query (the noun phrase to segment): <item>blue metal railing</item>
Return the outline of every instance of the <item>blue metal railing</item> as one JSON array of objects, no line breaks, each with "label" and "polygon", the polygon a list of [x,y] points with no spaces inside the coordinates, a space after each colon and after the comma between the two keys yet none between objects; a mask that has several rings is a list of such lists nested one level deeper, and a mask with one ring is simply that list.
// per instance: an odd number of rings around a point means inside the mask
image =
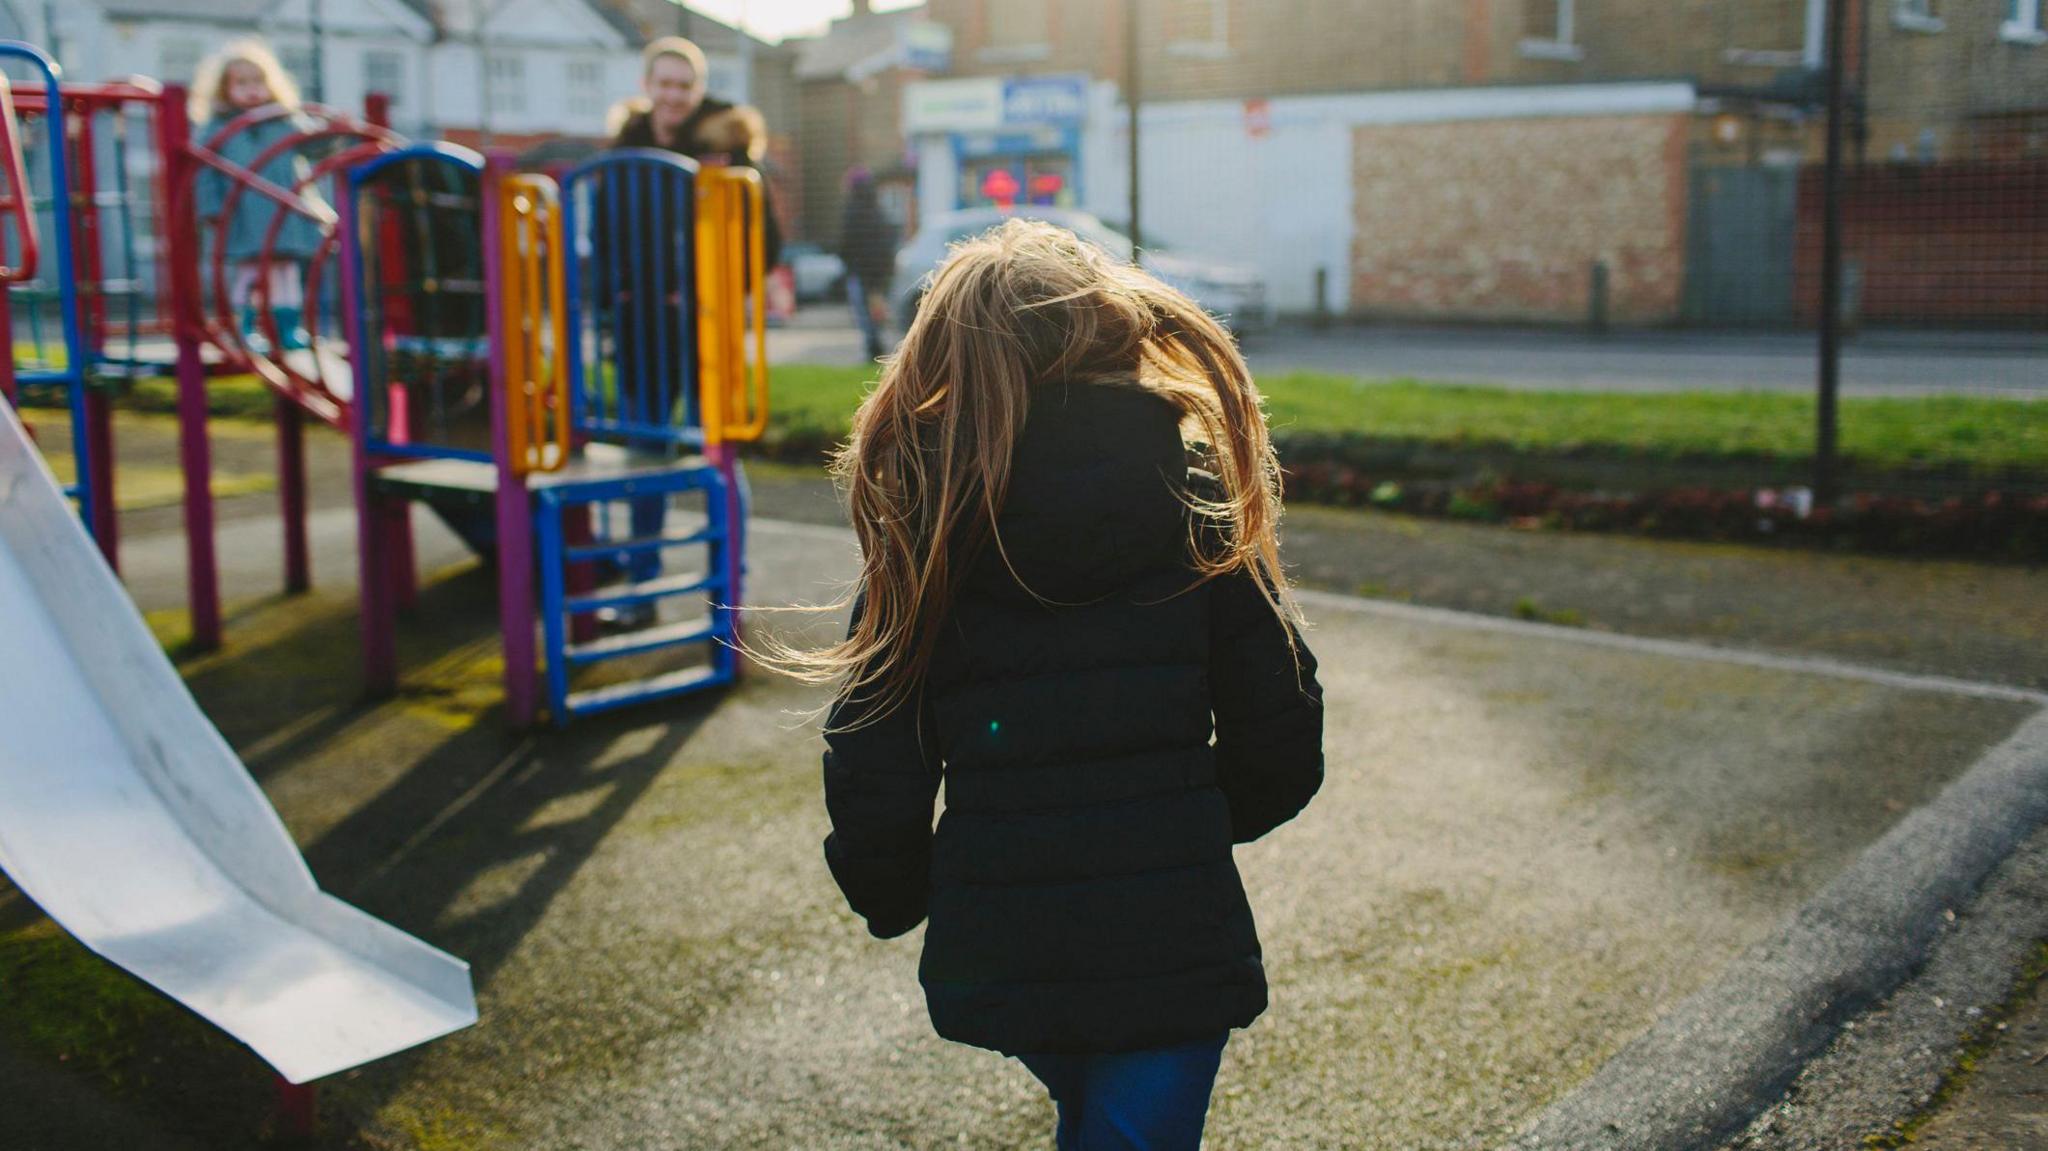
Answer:
[{"label": "blue metal railing", "polygon": [[[62,367],[47,367],[20,372],[15,379],[22,385],[63,387],[68,394],[76,481],[65,490],[84,508],[91,508],[93,500],[85,387],[88,358],[84,345],[74,261],[72,222],[59,66],[38,48],[20,41],[0,41],[0,60],[22,60],[43,77],[49,111],[42,119],[42,129],[47,138],[52,228],[46,247],[56,255],[52,277],[56,285],[65,358]],[[31,188],[17,188],[23,229],[34,208]],[[89,532],[92,517],[86,517]]]},{"label": "blue metal railing", "polygon": [[[346,181],[348,231],[341,237],[341,258],[354,272],[347,307],[357,430],[372,455],[493,461],[487,438],[468,447],[453,443],[449,388],[475,394],[484,406],[498,401],[487,369],[488,335],[482,312],[482,231],[483,157],[468,149],[442,142],[395,149],[349,169]],[[380,246],[383,206],[374,198],[386,179],[409,178],[442,165],[460,205],[446,192],[417,187],[394,199],[401,210],[447,209],[421,225],[428,233],[451,222],[461,208],[474,205],[475,267],[441,268],[434,263],[436,236],[427,233],[405,251],[410,288],[416,331],[397,333],[389,330],[392,285]],[[405,438],[393,438],[391,394],[393,352],[410,353],[428,375],[415,389],[428,401],[424,410],[409,414]],[[466,284],[478,301],[473,329],[451,334],[440,329],[448,318],[441,302]],[[483,421],[471,418],[466,425],[474,434],[484,431]],[[469,376],[454,378],[443,375],[444,365]]]},{"label": "blue metal railing", "polygon": [[698,446],[703,440],[698,391],[696,280],[696,163],[657,149],[620,149],[603,154],[569,170],[562,179],[567,260],[565,283],[567,321],[572,349],[568,373],[573,426],[589,437],[656,447]]}]

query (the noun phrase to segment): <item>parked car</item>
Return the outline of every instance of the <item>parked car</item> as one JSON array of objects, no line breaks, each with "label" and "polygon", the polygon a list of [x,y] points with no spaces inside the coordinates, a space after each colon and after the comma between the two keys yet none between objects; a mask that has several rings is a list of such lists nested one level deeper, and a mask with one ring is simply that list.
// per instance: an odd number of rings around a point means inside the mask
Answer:
[{"label": "parked car", "polygon": [[[929,277],[937,269],[952,244],[991,229],[1010,217],[1041,220],[1070,230],[1121,258],[1130,259],[1133,247],[1130,237],[1090,213],[1050,207],[1027,206],[1009,210],[993,208],[967,209],[933,216],[898,252],[891,294],[891,314],[907,328]],[[1268,321],[1267,288],[1258,271],[1173,250],[1148,239],[1138,258],[1140,266],[1223,320],[1235,333],[1263,328]]]},{"label": "parked car", "polygon": [[800,241],[785,244],[782,250],[784,263],[792,269],[797,297],[800,302],[807,302],[840,298],[845,290],[846,268],[841,258],[812,242]]}]

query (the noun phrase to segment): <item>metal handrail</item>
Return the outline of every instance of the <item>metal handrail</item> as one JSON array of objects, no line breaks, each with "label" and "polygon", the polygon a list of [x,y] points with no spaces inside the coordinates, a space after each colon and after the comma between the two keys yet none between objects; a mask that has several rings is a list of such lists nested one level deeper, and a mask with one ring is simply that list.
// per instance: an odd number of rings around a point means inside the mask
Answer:
[{"label": "metal handrail", "polygon": [[768,403],[766,339],[765,195],[759,173],[744,167],[705,168],[699,175],[698,249],[700,253],[698,291],[702,408],[707,442],[756,440],[766,431]]},{"label": "metal handrail", "polygon": [[33,279],[40,259],[38,231],[11,86],[4,75],[0,75],[0,170],[10,191],[0,202],[0,212],[15,210],[18,215],[22,251],[19,265],[7,265],[0,254],[0,284],[13,284]]},{"label": "metal handrail", "polygon": [[558,188],[549,177],[529,174],[506,177],[500,184],[503,312],[508,321],[504,349],[504,393],[511,468],[517,475],[556,470],[567,464],[571,448],[568,371],[569,345],[565,299],[563,232]]}]

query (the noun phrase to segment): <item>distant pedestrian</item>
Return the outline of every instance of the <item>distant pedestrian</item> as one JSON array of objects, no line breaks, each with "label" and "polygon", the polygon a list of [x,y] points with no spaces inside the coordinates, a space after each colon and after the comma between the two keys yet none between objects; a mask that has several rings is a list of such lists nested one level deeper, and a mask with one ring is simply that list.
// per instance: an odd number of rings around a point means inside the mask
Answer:
[{"label": "distant pedestrian", "polygon": [[[846,640],[823,651],[766,653],[785,669],[837,685],[825,732],[826,861],[849,903],[878,938],[902,935],[929,919],[919,974],[939,1035],[1015,1056],[1045,1084],[1057,1106],[1060,1149],[1194,1151],[1229,1031],[1250,1025],[1268,1004],[1261,949],[1231,850],[1292,818],[1321,786],[1322,694],[1277,551],[1278,469],[1254,384],[1230,337],[1195,302],[1062,228],[1016,219],[958,249],[938,271],[900,348],[859,410],[838,462],[863,566]],[[946,808],[934,832],[933,805],[943,780]]]},{"label": "distant pedestrian", "polygon": [[886,352],[881,333],[883,303],[890,289],[898,238],[896,229],[883,212],[872,174],[865,167],[855,167],[848,172],[840,235],[840,256],[847,269],[846,285],[849,305],[864,339],[867,359],[875,360]]}]

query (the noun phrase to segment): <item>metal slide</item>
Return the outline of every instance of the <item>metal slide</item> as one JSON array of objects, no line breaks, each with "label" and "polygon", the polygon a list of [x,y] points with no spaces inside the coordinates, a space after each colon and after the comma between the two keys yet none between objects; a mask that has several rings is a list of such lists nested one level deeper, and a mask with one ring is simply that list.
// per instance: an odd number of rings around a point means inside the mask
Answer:
[{"label": "metal slide", "polygon": [[466,1027],[477,1019],[468,965],[321,891],[279,817],[242,763],[198,707],[115,576],[100,557],[10,407],[0,400],[0,867],[57,922],[94,950],[245,1042],[294,1084],[326,1076]]}]

